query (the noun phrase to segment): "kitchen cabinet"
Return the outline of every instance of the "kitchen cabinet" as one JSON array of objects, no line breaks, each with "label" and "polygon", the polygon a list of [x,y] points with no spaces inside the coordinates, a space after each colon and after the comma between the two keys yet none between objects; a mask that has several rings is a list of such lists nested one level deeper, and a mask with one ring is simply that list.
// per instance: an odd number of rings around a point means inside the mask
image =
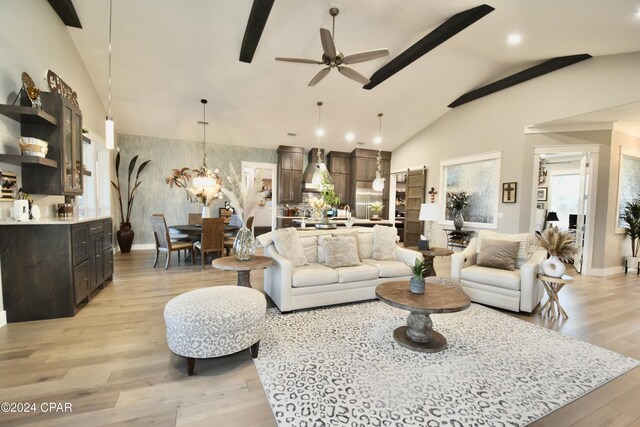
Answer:
[{"label": "kitchen cabinet", "polygon": [[20,106],[0,105],[0,113],[15,120],[19,120],[21,124],[21,136],[37,138],[48,142],[48,152],[45,158],[29,156],[1,155],[0,161],[22,165],[22,187],[25,192],[35,194],[66,195],[78,195],[83,193],[82,184],[82,112],[68,100],[55,93],[41,92],[42,110],[26,106],[29,101],[23,97]]},{"label": "kitchen cabinet", "polygon": [[68,221],[42,220],[38,223],[12,223],[0,224],[0,254],[3,300],[8,322],[18,322],[74,316],[79,309],[93,297],[95,290],[104,286],[113,277],[112,238],[112,221],[109,217],[85,221]]},{"label": "kitchen cabinet", "polygon": [[355,212],[358,218],[368,218],[368,205],[372,201],[381,199],[384,206],[381,216],[383,218],[388,218],[390,166],[391,152],[381,151],[381,175],[385,180],[385,185],[382,192],[376,192],[372,190],[372,184],[376,177],[378,151],[367,149],[354,149],[351,153],[351,167],[349,192],[351,200],[356,207],[352,206],[352,212]]},{"label": "kitchen cabinet", "polygon": [[334,189],[341,201],[342,206],[346,204],[351,205],[351,197],[350,193],[351,181],[351,157],[350,153],[336,152],[332,151],[327,156],[327,166],[334,182]]},{"label": "kitchen cabinet", "polygon": [[302,203],[302,191],[301,187],[302,183],[304,149],[300,147],[278,146],[278,190],[277,201],[280,203]]}]

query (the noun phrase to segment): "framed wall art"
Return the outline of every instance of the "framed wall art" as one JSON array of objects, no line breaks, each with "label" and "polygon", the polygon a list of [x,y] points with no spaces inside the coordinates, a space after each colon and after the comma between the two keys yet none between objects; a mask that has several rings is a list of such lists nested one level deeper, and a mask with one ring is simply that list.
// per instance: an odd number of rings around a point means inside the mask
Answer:
[{"label": "framed wall art", "polygon": [[537,194],[537,201],[547,201],[548,195],[548,187],[538,187]]},{"label": "framed wall art", "polygon": [[517,199],[517,182],[507,182],[502,184],[502,203],[516,203]]}]

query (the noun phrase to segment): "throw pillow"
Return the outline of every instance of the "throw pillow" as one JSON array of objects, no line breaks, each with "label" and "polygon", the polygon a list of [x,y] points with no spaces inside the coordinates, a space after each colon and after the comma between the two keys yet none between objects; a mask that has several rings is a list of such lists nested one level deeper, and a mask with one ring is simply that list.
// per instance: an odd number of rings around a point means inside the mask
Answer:
[{"label": "throw pillow", "polygon": [[492,240],[515,241],[519,241],[519,248],[516,260],[516,268],[520,268],[529,258],[535,249],[535,239],[532,233],[526,233],[512,234],[500,233],[489,230],[480,230],[477,247],[477,254],[481,252],[484,241],[488,239]]},{"label": "throw pillow", "polygon": [[349,231],[351,232],[339,233],[332,233],[333,238],[334,237],[352,237],[355,239],[359,261],[362,261],[363,257],[361,252],[359,240],[359,233],[356,231]]},{"label": "throw pillow", "polygon": [[482,249],[478,255],[477,262],[478,266],[514,271],[520,243],[517,241],[497,240],[485,239],[483,243]]},{"label": "throw pillow", "polygon": [[325,265],[332,268],[360,265],[360,261],[357,252],[357,247],[355,238],[351,236],[339,236],[337,237],[325,237],[323,240],[323,245],[325,256]]},{"label": "throw pillow", "polygon": [[396,248],[397,229],[394,227],[375,225],[373,228],[373,251],[372,258],[376,260],[395,260],[396,258],[395,252]]},{"label": "throw pillow", "polygon": [[308,263],[318,263],[318,253],[317,236],[304,236],[305,235],[299,236],[299,239],[303,248],[306,258]]},{"label": "throw pillow", "polygon": [[273,241],[277,252],[292,263],[293,267],[297,267],[309,264],[308,263],[305,253],[299,238],[297,232],[294,228],[283,228],[273,232]]}]

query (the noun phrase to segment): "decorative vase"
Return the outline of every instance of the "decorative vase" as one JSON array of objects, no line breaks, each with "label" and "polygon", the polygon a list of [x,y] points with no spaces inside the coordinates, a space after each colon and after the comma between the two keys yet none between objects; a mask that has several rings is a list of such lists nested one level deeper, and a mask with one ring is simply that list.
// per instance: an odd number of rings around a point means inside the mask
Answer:
[{"label": "decorative vase", "polygon": [[314,221],[319,221],[323,219],[323,215],[321,210],[317,209],[313,209],[311,213],[310,218]]},{"label": "decorative vase", "polygon": [[255,239],[253,235],[252,230],[246,227],[243,222],[242,227],[238,231],[234,241],[233,248],[234,255],[237,260],[242,261],[248,261],[255,255],[256,247]]},{"label": "decorative vase", "polygon": [[421,276],[412,276],[410,279],[410,292],[412,293],[419,294],[423,294],[425,291],[425,279]]},{"label": "decorative vase", "polygon": [[202,212],[202,218],[211,218],[211,214],[210,207],[207,205],[203,205]]},{"label": "decorative vase", "polygon": [[564,274],[566,269],[564,263],[556,256],[551,256],[540,264],[543,272],[546,276],[555,277],[562,277]]},{"label": "decorative vase", "polygon": [[134,238],[135,233],[131,228],[131,223],[127,222],[121,222],[120,227],[116,234],[119,247],[121,253],[129,253],[131,249]]},{"label": "decorative vase", "polygon": [[457,211],[455,215],[453,221],[454,226],[457,231],[461,230],[464,224],[464,219],[462,215],[461,211]]}]

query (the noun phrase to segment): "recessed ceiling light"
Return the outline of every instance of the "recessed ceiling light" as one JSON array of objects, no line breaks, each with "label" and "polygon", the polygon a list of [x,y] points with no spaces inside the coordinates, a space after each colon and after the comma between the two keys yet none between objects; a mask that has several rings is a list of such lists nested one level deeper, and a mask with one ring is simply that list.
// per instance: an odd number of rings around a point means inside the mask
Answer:
[{"label": "recessed ceiling light", "polygon": [[324,135],[325,133],[324,129],[322,128],[317,128],[315,132],[316,136],[318,136],[319,137]]},{"label": "recessed ceiling light", "polygon": [[374,143],[376,144],[380,144],[382,142],[382,138],[380,136],[376,136],[373,140]]},{"label": "recessed ceiling light", "polygon": [[521,43],[522,39],[521,35],[514,33],[515,34],[510,34],[507,39],[507,42],[511,45],[516,45],[520,43]]},{"label": "recessed ceiling light", "polygon": [[346,134],[346,140],[350,142],[354,140],[355,136],[354,135],[352,132],[350,132]]}]

